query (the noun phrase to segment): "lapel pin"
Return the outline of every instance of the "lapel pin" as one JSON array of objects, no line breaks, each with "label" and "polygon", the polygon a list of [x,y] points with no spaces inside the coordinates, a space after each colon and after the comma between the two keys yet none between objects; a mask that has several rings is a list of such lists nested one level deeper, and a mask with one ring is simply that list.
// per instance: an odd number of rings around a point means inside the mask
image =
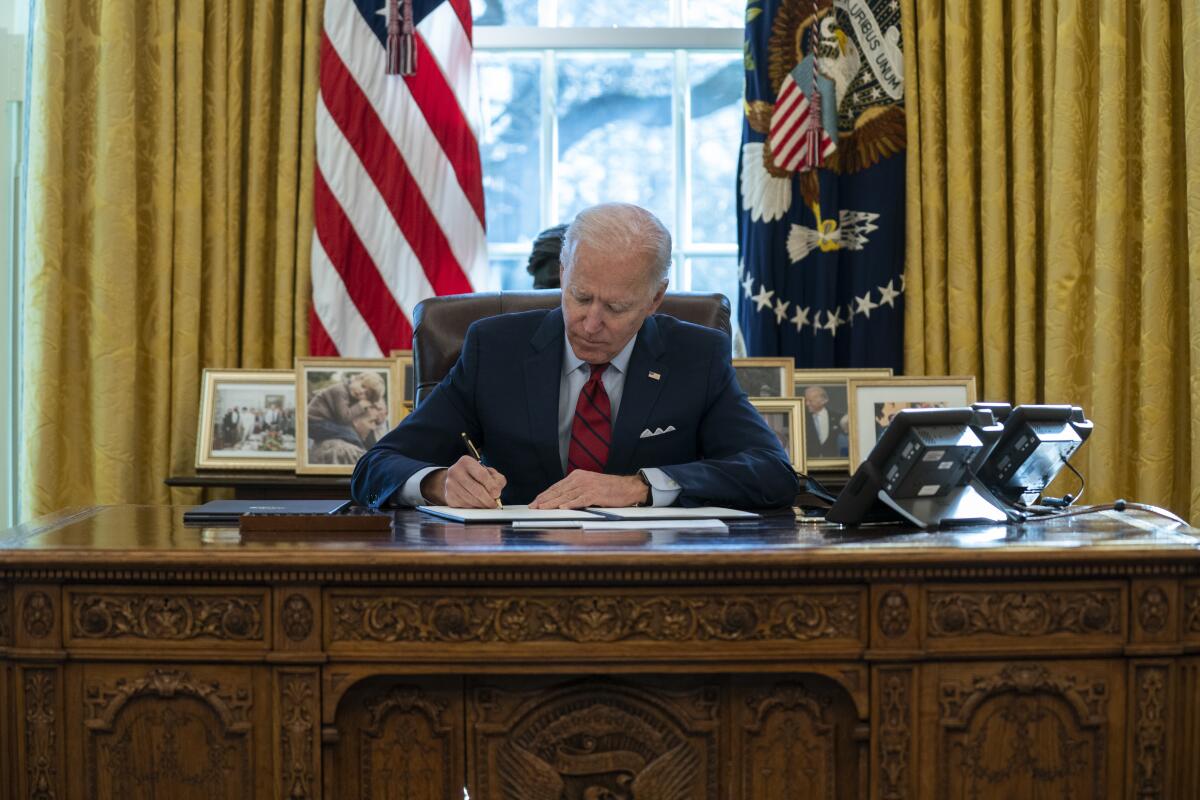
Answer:
[{"label": "lapel pin", "polygon": [[660,380],[661,376],[658,372],[651,371],[647,374],[649,378],[656,381]]}]

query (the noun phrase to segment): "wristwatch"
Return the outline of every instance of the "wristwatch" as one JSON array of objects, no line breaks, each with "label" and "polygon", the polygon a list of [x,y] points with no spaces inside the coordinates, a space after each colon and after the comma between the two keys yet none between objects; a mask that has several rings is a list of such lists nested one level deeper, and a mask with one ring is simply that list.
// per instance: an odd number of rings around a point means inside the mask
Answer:
[{"label": "wristwatch", "polygon": [[643,501],[635,503],[633,507],[649,506],[653,504],[653,493],[652,486],[645,474],[643,470],[639,470],[636,475],[646,487],[646,499]]}]

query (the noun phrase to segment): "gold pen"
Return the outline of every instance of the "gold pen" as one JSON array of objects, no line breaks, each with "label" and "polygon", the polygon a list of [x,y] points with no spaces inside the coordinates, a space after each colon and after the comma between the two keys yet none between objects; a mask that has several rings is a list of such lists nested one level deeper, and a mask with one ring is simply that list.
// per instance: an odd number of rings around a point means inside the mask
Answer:
[{"label": "gold pen", "polygon": [[[461,436],[469,451],[473,458],[482,464],[482,459],[481,455],[476,447],[465,432],[461,432]],[[498,509],[503,510],[503,505],[500,499],[496,497],[496,505]]]}]

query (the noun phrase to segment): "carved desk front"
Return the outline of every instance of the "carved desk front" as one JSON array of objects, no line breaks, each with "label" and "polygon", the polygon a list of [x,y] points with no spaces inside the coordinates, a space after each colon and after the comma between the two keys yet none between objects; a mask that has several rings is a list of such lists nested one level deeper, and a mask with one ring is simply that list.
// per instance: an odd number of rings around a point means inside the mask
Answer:
[{"label": "carved desk front", "polygon": [[402,511],[389,541],[240,541],[224,532],[184,527],[179,508],[107,506],[41,518],[0,535],[0,800],[79,798],[449,798],[545,800],[617,798],[1171,798],[1200,796],[1200,552],[1196,531],[1143,514],[1102,514],[1028,526],[966,529],[956,533],[844,533],[834,536],[784,517],[732,525],[729,533],[671,530],[589,533],[446,524]]}]

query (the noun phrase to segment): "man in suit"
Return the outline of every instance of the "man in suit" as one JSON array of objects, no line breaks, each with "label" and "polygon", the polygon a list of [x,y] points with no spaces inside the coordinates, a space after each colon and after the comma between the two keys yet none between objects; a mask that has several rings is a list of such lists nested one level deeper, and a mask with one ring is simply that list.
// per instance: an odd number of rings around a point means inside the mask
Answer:
[{"label": "man in suit", "polygon": [[[616,203],[597,206],[580,213],[566,233],[561,270],[562,308],[501,315],[477,321],[468,330],[459,360],[426,400],[358,461],[351,484],[356,501],[371,506],[426,504],[489,508],[499,500],[542,508],[684,504],[771,507],[790,506],[799,485],[784,450],[738,386],[731,363],[729,338],[718,331],[655,314],[665,295],[671,248],[670,234],[652,214],[636,206]],[[480,448],[482,464],[468,455],[462,432]]]},{"label": "man in suit", "polygon": [[839,435],[843,432],[842,423],[844,413],[828,408],[829,399],[827,391],[820,385],[807,386],[804,392],[806,428],[806,456],[810,458],[836,458],[843,454],[840,452]]}]

